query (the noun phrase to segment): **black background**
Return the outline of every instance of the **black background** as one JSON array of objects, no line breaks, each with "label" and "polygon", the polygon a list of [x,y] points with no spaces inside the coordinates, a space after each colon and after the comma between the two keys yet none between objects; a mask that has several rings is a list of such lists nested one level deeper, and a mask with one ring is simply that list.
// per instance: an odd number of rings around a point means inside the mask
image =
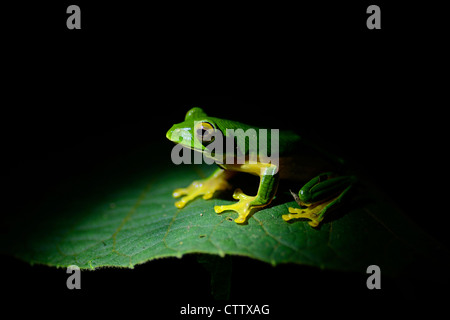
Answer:
[{"label": "black background", "polygon": [[[439,98],[442,82],[436,80],[442,69],[443,39],[438,32],[437,8],[423,5],[404,5],[375,1],[382,9],[382,30],[367,30],[365,24],[367,3],[363,1],[340,3],[291,4],[259,3],[244,6],[240,3],[143,5],[115,2],[96,4],[79,1],[72,3],[20,3],[5,9],[4,83],[1,113],[5,195],[10,207],[4,214],[16,213],[31,206],[71,177],[92,172],[113,159],[112,148],[117,156],[165,139],[165,131],[175,122],[180,122],[190,107],[201,106],[211,115],[274,128],[292,128],[348,158],[369,173],[372,179],[413,219],[441,242],[447,243],[444,200],[446,190],[437,186],[446,179],[445,109]],[[111,309],[160,311],[176,314],[183,303],[211,304],[208,275],[192,258],[158,260],[129,270],[107,269],[82,273],[82,291],[67,291],[65,270],[34,266],[3,256],[7,288],[12,300],[31,305],[38,310],[57,305],[76,311],[84,305],[93,306],[95,310]],[[385,279],[383,290],[377,292],[366,290],[365,275],[339,274],[304,267],[296,276],[282,277],[295,269],[292,265],[276,268],[243,258],[236,258],[233,267],[249,270],[245,276],[232,275],[232,300],[240,303],[272,303],[273,312],[295,313],[296,308],[313,309],[339,302],[340,307],[353,300],[368,306],[388,304],[399,299],[423,297],[439,290],[440,284],[430,284],[423,275],[413,281]],[[68,30],[65,25],[67,5],[76,3],[81,7],[82,30]]]}]

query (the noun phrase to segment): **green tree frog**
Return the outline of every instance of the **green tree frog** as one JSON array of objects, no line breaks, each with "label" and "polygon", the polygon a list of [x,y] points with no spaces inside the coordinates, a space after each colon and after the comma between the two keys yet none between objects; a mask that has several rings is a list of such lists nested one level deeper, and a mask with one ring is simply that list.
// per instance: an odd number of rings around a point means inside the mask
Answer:
[{"label": "green tree frog", "polygon": [[[214,210],[218,214],[229,210],[234,211],[239,215],[234,221],[239,224],[245,223],[250,216],[254,209],[260,209],[268,206],[275,197],[280,179],[303,181],[304,185],[297,194],[292,193],[300,208],[289,207],[287,214],[282,215],[282,219],[286,221],[303,218],[313,227],[318,227],[328,211],[339,203],[355,181],[354,176],[339,176],[328,170],[334,168],[339,161],[333,161],[323,156],[317,157],[317,150],[298,135],[289,131],[280,131],[266,130],[234,121],[212,117],[208,116],[201,108],[195,107],[188,111],[183,122],[173,125],[165,136],[175,143],[187,148],[201,152],[206,159],[212,159],[217,163],[218,167],[208,178],[192,182],[188,187],[174,190],[173,197],[181,199],[175,202],[175,206],[180,209],[199,196],[206,200],[212,198],[217,191],[230,189],[229,179],[237,172],[242,172],[259,176],[260,180],[257,194],[253,196],[245,194],[238,188],[234,191],[233,196],[238,202],[228,205],[215,206]],[[259,142],[255,144],[246,143],[253,138]],[[218,137],[223,137],[217,145]],[[270,158],[266,155],[271,151]],[[275,136],[276,144],[272,141]]]}]

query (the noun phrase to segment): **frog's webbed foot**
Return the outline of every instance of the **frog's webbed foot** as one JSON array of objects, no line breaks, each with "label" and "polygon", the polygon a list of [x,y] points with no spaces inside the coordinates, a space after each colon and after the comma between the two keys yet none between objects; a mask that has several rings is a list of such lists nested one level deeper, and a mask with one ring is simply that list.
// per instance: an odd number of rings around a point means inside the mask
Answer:
[{"label": "frog's webbed foot", "polygon": [[[283,215],[282,218],[286,221],[293,219],[305,218],[310,220],[309,225],[316,228],[323,220],[327,211],[330,210],[340,203],[351,188],[353,183],[356,181],[356,177],[352,176],[336,176],[331,172],[327,173],[324,173],[312,179],[302,187],[298,196],[291,191],[294,199],[301,208],[295,208],[289,207],[289,214]],[[336,196],[336,191],[339,194]]]},{"label": "frog's webbed foot", "polygon": [[194,181],[188,187],[184,188],[179,188],[175,190],[172,195],[175,199],[176,198],[183,196],[179,201],[175,202],[175,206],[180,209],[184,207],[187,203],[200,196],[206,200],[212,198],[215,192],[221,190],[226,190],[231,188],[230,184],[228,183],[223,174],[217,174],[205,179]]},{"label": "frog's webbed foot", "polygon": [[337,199],[333,199],[331,200],[316,204],[311,205],[305,208],[298,208],[288,207],[289,213],[290,214],[282,215],[283,221],[288,221],[294,219],[305,218],[311,220],[307,223],[312,227],[317,227],[321,223],[324,218],[326,211],[334,205]]},{"label": "frog's webbed foot", "polygon": [[311,220],[307,223],[312,227],[317,227],[323,219],[323,215],[318,212],[317,212],[316,208],[308,208],[304,209],[289,207],[288,210],[289,210],[289,214],[282,215],[282,217],[284,221],[288,221],[293,219],[297,219],[304,218]]},{"label": "frog's webbed foot", "polygon": [[[238,213],[238,217],[234,221],[237,223],[244,223],[253,208],[257,207],[254,203],[257,197],[258,196],[249,196],[243,193],[241,189],[237,188],[233,195],[233,199],[239,200],[238,202],[230,205],[215,206],[214,209],[216,213],[221,213],[228,210],[234,211]],[[261,207],[259,204],[258,207]]]}]

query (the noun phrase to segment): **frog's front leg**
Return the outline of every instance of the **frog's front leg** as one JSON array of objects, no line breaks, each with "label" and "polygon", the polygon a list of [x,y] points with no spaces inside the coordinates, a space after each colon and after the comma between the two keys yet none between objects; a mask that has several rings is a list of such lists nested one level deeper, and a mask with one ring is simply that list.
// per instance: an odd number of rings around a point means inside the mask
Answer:
[{"label": "frog's front leg", "polygon": [[206,200],[212,198],[212,197],[216,191],[230,189],[231,187],[227,181],[233,173],[222,169],[218,168],[212,175],[205,179],[194,181],[188,187],[184,188],[179,188],[175,190],[172,195],[176,198],[183,196],[179,201],[175,202],[175,206],[180,209],[184,207],[187,203],[200,196],[204,196],[202,198]]},{"label": "frog's front leg", "polygon": [[255,174],[260,176],[260,182],[258,191],[256,196],[250,196],[243,193],[241,189],[236,189],[233,195],[233,198],[240,201],[234,204],[228,205],[215,206],[214,209],[216,213],[221,213],[224,211],[231,210],[238,213],[238,217],[234,221],[237,223],[244,223],[247,219],[248,216],[254,208],[261,208],[269,205],[275,194],[278,186],[279,177],[277,171],[278,168],[274,165],[270,164],[245,164],[240,166],[235,170]]},{"label": "frog's front leg", "polygon": [[345,194],[349,191],[356,179],[354,176],[337,176],[330,172],[319,175],[312,179],[301,188],[297,197],[294,193],[294,198],[301,208],[288,207],[289,213],[281,217],[286,221],[293,219],[305,218],[311,220],[308,222],[310,226],[317,227],[324,218],[328,210],[329,210],[342,201]]}]

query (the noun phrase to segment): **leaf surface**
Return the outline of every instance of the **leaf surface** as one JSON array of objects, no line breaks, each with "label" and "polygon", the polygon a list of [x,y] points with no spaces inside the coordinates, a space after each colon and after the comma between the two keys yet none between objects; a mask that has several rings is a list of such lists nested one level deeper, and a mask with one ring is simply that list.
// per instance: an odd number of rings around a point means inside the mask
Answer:
[{"label": "leaf surface", "polygon": [[[191,253],[202,253],[218,255],[241,255],[274,264],[295,263],[316,266],[321,268],[364,272],[369,265],[376,264],[385,272],[393,275],[412,267],[414,262],[448,259],[448,253],[397,209],[372,193],[364,200],[340,209],[340,214],[328,220],[318,229],[311,228],[306,221],[284,222],[280,216],[288,212],[288,206],[298,206],[292,198],[279,196],[270,207],[258,211],[242,226],[232,221],[236,216],[235,212],[214,213],[213,206],[234,202],[223,197],[210,200],[196,199],[181,210],[176,208],[171,193],[176,188],[186,186],[199,177],[206,176],[216,168],[212,166],[184,165],[177,166],[151,160],[153,155],[144,153],[128,158],[106,170],[99,176],[80,179],[80,183],[67,189],[62,188],[38,210],[30,211],[31,215],[26,218],[20,216],[10,221],[9,232],[3,235],[3,250],[29,262],[64,267],[75,264],[83,269],[110,266],[131,268],[136,265],[155,259],[169,257],[179,257]],[[286,189],[280,193],[290,194]]]}]

